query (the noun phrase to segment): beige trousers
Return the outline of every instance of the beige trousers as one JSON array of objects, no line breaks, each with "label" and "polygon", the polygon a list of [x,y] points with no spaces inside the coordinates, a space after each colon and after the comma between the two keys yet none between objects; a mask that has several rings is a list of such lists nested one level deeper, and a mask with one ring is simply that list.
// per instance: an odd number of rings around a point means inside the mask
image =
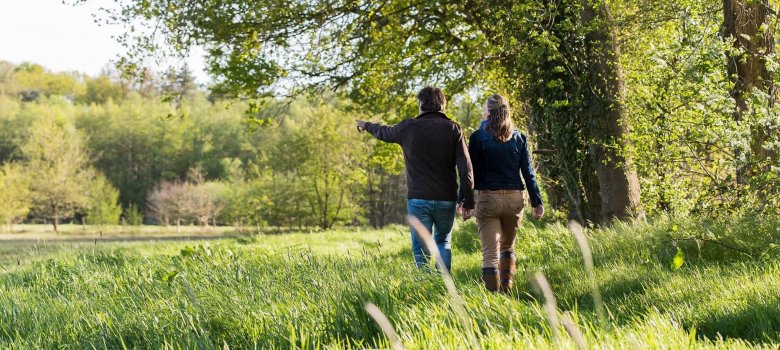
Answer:
[{"label": "beige trousers", "polygon": [[499,255],[506,255],[511,254],[514,261],[514,246],[517,230],[521,222],[525,199],[524,192],[519,190],[498,190],[494,191],[479,191],[476,203],[476,217],[483,254],[483,268],[499,268]]}]

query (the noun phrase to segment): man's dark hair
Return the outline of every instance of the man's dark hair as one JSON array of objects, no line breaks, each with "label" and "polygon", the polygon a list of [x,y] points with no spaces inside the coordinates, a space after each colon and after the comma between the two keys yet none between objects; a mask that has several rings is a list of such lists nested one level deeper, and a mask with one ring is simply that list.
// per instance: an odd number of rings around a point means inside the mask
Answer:
[{"label": "man's dark hair", "polygon": [[429,86],[422,89],[418,92],[417,97],[422,112],[443,112],[445,108],[446,102],[446,98],[443,93],[441,89]]}]

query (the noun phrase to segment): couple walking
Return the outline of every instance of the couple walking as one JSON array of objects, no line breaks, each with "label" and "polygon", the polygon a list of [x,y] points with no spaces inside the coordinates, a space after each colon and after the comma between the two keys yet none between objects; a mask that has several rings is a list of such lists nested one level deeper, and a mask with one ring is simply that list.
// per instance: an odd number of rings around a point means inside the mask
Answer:
[{"label": "couple walking", "polygon": [[[536,181],[526,137],[514,128],[507,99],[499,95],[491,95],[484,105],[483,118],[480,128],[470,136],[468,146],[461,127],[444,114],[446,99],[440,88],[426,87],[417,93],[420,115],[389,126],[357,120],[357,127],[370,133],[380,141],[401,144],[407,172],[408,196],[407,206],[408,214],[415,217],[431,232],[447,270],[451,271],[452,245],[452,230],[456,211],[466,220],[476,217],[483,252],[482,279],[487,290],[507,292],[511,289],[515,272],[515,260],[514,246],[517,230],[521,222],[525,203],[524,188],[528,190],[535,217],[540,219],[544,212],[540,191]],[[413,256],[418,267],[427,266],[429,255],[412,226],[411,233]],[[456,168],[460,183],[459,188],[456,176]],[[474,189],[477,193],[475,202]]]}]

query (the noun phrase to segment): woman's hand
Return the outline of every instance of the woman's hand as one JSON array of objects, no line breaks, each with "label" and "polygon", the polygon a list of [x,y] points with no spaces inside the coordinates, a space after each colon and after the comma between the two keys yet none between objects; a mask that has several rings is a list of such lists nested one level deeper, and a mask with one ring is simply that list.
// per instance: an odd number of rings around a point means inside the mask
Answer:
[{"label": "woman's hand", "polygon": [[533,212],[534,218],[538,220],[541,219],[544,214],[544,206],[541,204],[533,208]]}]

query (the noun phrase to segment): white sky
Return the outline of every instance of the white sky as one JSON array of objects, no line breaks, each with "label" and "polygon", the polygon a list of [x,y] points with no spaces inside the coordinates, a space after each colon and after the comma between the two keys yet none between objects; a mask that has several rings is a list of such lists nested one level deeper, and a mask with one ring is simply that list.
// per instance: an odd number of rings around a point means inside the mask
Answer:
[{"label": "white sky", "polygon": [[[97,13],[100,6],[110,6],[113,1],[105,0],[90,0],[84,5],[74,6],[62,4],[62,0],[0,0],[0,60],[6,60],[16,64],[27,61],[40,64],[55,72],[76,70],[93,76],[125,50],[111,36],[122,32],[122,27],[97,26],[91,15]],[[195,54],[188,61],[189,66],[200,84],[207,82],[201,50],[194,50]]]}]

